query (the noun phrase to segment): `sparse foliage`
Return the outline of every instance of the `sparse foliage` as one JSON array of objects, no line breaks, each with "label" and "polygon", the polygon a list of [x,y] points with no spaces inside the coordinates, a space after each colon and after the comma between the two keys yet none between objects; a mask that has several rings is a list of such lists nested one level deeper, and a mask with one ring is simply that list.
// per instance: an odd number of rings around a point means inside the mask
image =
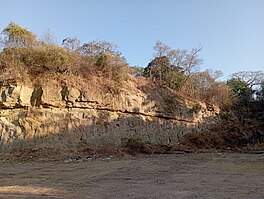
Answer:
[{"label": "sparse foliage", "polygon": [[79,51],[80,47],[80,41],[75,37],[73,38],[69,37],[65,37],[67,38],[63,39],[62,44],[62,46],[66,48],[72,52],[76,52]]},{"label": "sparse foliage", "polygon": [[225,108],[230,107],[230,106],[232,102],[230,99],[230,94],[229,89],[226,84],[222,82],[218,82],[217,79],[221,73],[220,71],[214,71],[210,69],[205,71],[193,73],[188,80],[182,89],[182,92],[188,95],[193,98],[212,103],[217,104],[223,108]]},{"label": "sparse foliage", "polygon": [[227,84],[230,88],[233,93],[233,98],[235,99],[236,103],[245,105],[250,100],[252,95],[252,91],[250,87],[247,82],[244,81],[238,78],[232,78],[227,81]]},{"label": "sparse foliage", "polygon": [[256,85],[260,85],[264,80],[264,71],[241,71],[239,72],[234,73],[231,75],[231,79],[236,79],[240,80],[246,84],[247,86],[251,88]]},{"label": "sparse foliage", "polygon": [[183,68],[183,72],[188,76],[193,72],[196,71],[198,66],[202,64],[203,60],[199,58],[199,53],[202,49],[201,45],[199,48],[194,48],[190,51],[189,51],[185,49],[174,49],[167,45],[159,41],[156,43],[153,48],[155,51],[155,57],[160,57],[165,56],[169,58],[170,64],[174,65],[175,67],[179,67]]},{"label": "sparse foliage", "polygon": [[51,32],[49,29],[41,36],[41,41],[43,44],[51,46],[56,45],[56,41],[55,37]]},{"label": "sparse foliage", "polygon": [[144,68],[143,67],[135,66],[130,66],[129,69],[129,74],[133,75],[134,77],[138,77],[143,76]]},{"label": "sparse foliage", "polygon": [[177,67],[173,65],[171,65],[169,60],[168,57],[164,56],[162,57],[157,57],[152,60],[144,70],[143,74],[145,77],[149,77],[154,81],[152,82],[157,83],[161,85],[165,85],[171,88],[179,88],[181,87],[185,77],[184,72],[183,72],[181,67]]},{"label": "sparse foliage", "polygon": [[[52,77],[56,76],[73,77],[87,79],[92,76],[101,79],[105,80],[115,87],[128,78],[129,73],[135,76],[139,76],[143,75],[156,84],[178,90],[184,95],[198,100],[216,103],[225,108],[230,107],[233,102],[237,106],[241,106],[241,110],[247,110],[247,104],[254,99],[264,101],[264,71],[243,71],[232,74],[230,79],[226,83],[217,81],[218,78],[222,76],[222,72],[210,70],[202,71],[196,71],[203,60],[198,57],[202,47],[191,49],[193,50],[179,49],[175,49],[159,41],[155,44],[153,48],[155,52],[153,59],[146,68],[134,67],[130,67],[121,53],[113,43],[105,41],[93,41],[82,44],[77,38],[66,37],[62,42],[61,46],[55,43],[53,37],[49,31],[40,39],[37,39],[36,35],[25,28],[24,28],[12,22],[1,32],[0,42],[1,46],[0,59],[0,79],[9,79],[16,78],[34,80],[46,75]],[[170,100],[169,103],[174,103]]]},{"label": "sparse foliage", "polygon": [[167,45],[159,41],[158,41],[153,48],[155,51],[155,57],[148,65],[145,70],[143,74],[147,77],[153,78],[154,82],[168,86],[172,88],[177,89],[181,88],[186,82],[190,76],[203,61],[198,57],[198,53],[200,52],[202,48],[194,49],[190,51],[183,49],[174,49]]},{"label": "sparse foliage", "polygon": [[260,84],[260,86],[256,93],[257,100],[264,102],[264,82],[263,80]]},{"label": "sparse foliage", "polygon": [[91,41],[93,42],[85,43],[81,46],[81,50],[82,54],[86,55],[95,56],[101,56],[99,55],[104,54],[109,55],[107,54],[114,55],[119,55],[120,57],[121,53],[117,50],[117,46],[110,42],[104,41]]},{"label": "sparse foliage", "polygon": [[80,49],[81,53],[84,57],[89,57],[93,59],[94,61],[95,70],[105,77],[112,79],[118,82],[122,81],[122,80],[127,78],[128,70],[128,64],[127,64],[125,59],[122,55],[117,49],[117,46],[109,42],[105,41],[91,41],[93,42],[86,43],[82,45]]},{"label": "sparse foliage", "polygon": [[12,22],[2,31],[2,35],[4,35],[3,39],[5,49],[6,48],[13,48],[26,47],[34,45],[36,41],[36,35],[26,29],[21,27],[18,25]]},{"label": "sparse foliage", "polygon": [[92,74],[113,80],[113,81],[120,82],[127,78],[128,65],[123,57],[114,44],[106,41],[94,41],[80,45],[80,41],[76,38],[66,37],[63,41],[61,46],[57,45],[53,38],[49,30],[39,41],[33,33],[12,22],[2,31],[4,48],[0,54],[0,64],[1,74],[2,78],[6,73],[9,78],[13,78],[15,73],[10,71],[16,71],[20,74],[26,73],[32,79],[36,79],[36,77],[45,74],[65,74],[72,73],[87,78],[87,76]]}]

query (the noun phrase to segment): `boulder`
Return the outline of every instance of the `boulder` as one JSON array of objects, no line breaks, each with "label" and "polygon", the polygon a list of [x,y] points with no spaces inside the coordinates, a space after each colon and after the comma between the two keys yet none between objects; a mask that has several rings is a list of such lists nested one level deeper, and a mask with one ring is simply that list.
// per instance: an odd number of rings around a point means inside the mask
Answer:
[{"label": "boulder", "polygon": [[6,86],[1,88],[0,91],[0,102],[2,105],[2,106],[10,108],[17,106],[22,106],[20,107],[29,106],[31,105],[30,99],[31,101],[31,96],[33,92],[33,89],[29,87],[22,85],[18,85],[20,86]]},{"label": "boulder", "polygon": [[80,92],[78,89],[74,88],[70,87],[72,88],[68,88],[68,93],[67,100],[71,102],[75,102],[80,96],[81,93]]},{"label": "boulder", "polygon": [[31,88],[24,86],[22,86],[20,90],[19,102],[21,106],[30,106],[31,104],[31,97],[34,90]]},{"label": "boulder", "polygon": [[57,85],[52,85],[54,86],[42,86],[42,91],[43,91],[41,99],[41,103],[44,107],[45,106],[62,107],[65,106],[65,103],[63,103],[62,98],[62,92],[61,94],[62,89],[61,87]]}]

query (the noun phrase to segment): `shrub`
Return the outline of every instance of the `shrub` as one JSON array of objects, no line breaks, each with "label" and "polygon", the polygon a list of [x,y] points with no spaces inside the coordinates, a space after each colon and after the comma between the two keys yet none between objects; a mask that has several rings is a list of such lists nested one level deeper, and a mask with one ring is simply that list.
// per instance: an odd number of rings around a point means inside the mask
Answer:
[{"label": "shrub", "polygon": [[170,61],[168,57],[164,56],[160,57],[157,57],[152,60],[144,70],[143,72],[143,76],[151,78],[152,81],[157,84],[167,86],[173,89],[179,89],[183,84],[186,77],[185,76],[183,72],[181,67],[178,67],[174,65],[170,64]]},{"label": "shrub", "polygon": [[13,48],[9,48],[5,49],[1,54],[1,65],[3,69],[11,67],[15,70],[20,69],[14,67],[21,65],[34,77],[41,73],[50,72],[55,72],[62,73],[66,71],[71,69],[74,64],[74,57],[68,52],[64,48],[57,46],[41,46],[39,47],[35,47]]},{"label": "shrub", "polygon": [[2,32],[2,33],[4,36],[4,40],[5,48],[9,48],[26,47],[31,46],[35,44],[36,42],[36,38],[35,34],[34,34],[26,29],[27,28],[23,28],[13,22],[11,22]]},{"label": "shrub", "polygon": [[63,40],[64,47],[37,40],[35,35],[26,29],[19,26],[11,22],[3,31],[4,39],[4,48],[0,54],[0,63],[1,77],[18,79],[19,77],[12,74],[23,74],[20,79],[24,79],[28,75],[31,82],[39,77],[51,77],[55,74],[67,74],[71,73],[76,75],[76,79],[81,76],[87,78],[90,76],[101,76],[118,83],[122,82],[128,78],[128,65],[123,57],[122,57],[120,52],[116,50],[116,46],[106,41],[97,42],[95,41],[85,44],[81,47],[79,47],[79,41],[75,38],[67,38]]},{"label": "shrub", "polygon": [[152,152],[152,150],[149,144],[146,143],[139,139],[135,139],[131,138],[124,141],[126,142],[123,143],[123,147],[125,147],[128,153],[133,154],[131,155],[135,155],[139,153],[147,154],[151,154]]},{"label": "shrub", "polygon": [[202,107],[199,103],[195,103],[192,108],[192,111],[197,114],[201,109]]},{"label": "shrub", "polygon": [[179,97],[175,94],[168,94],[163,96],[164,108],[165,113],[170,115],[174,113],[176,110],[180,108],[180,104],[179,104],[180,102]]}]

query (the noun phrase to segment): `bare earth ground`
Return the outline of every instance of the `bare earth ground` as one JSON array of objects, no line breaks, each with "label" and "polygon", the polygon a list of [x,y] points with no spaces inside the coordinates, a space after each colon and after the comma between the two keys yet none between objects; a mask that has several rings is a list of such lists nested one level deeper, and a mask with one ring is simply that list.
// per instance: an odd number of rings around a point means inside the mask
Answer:
[{"label": "bare earth ground", "polygon": [[220,153],[186,153],[182,154],[159,155],[123,158],[117,159],[104,158],[96,159],[84,159],[73,161],[67,161],[59,160],[55,161],[14,163],[0,163],[0,198],[110,198],[116,199],[133,198],[158,198],[213,198],[259,199],[264,198],[264,154]]}]

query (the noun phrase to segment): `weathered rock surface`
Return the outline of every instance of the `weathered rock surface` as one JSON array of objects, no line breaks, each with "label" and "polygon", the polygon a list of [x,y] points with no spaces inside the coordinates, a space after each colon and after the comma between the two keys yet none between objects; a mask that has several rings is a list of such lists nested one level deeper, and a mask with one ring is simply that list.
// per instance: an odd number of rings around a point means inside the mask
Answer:
[{"label": "weathered rock surface", "polygon": [[62,149],[78,147],[80,145],[86,145],[90,147],[97,147],[106,144],[110,144],[121,145],[127,138],[140,139],[146,142],[154,144],[162,144],[175,145],[184,134],[195,132],[200,132],[206,129],[207,125],[215,121],[215,117],[219,112],[218,108],[213,106],[209,110],[207,105],[201,103],[197,107],[197,103],[181,100],[172,95],[166,96],[156,90],[148,93],[130,85],[130,89],[124,88],[117,96],[111,93],[97,94],[83,92],[77,88],[55,86],[40,86],[33,89],[23,85],[17,86],[7,86],[1,88],[0,108],[0,151],[7,151],[15,148],[19,149],[28,148],[58,148]]},{"label": "weathered rock surface", "polygon": [[29,87],[23,85],[15,86],[9,85],[11,86],[5,87],[1,87],[0,90],[0,95],[1,93],[0,100],[0,107],[3,108],[11,108],[15,107],[20,106],[20,107],[31,106],[31,98],[33,91],[33,89]]}]

